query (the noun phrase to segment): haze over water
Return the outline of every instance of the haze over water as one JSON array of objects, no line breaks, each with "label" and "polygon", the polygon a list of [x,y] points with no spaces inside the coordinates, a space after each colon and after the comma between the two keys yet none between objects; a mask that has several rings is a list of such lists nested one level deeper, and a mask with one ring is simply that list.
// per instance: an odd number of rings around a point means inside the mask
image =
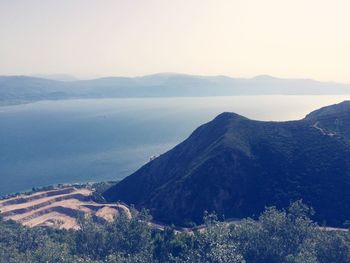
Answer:
[{"label": "haze over water", "polygon": [[204,123],[209,121],[222,112],[234,112],[253,119],[278,121],[300,119],[310,112],[321,107],[350,99],[349,95],[342,96],[246,96],[224,97],[124,99],[107,99],[44,101],[28,104],[0,107],[0,177],[1,181],[0,194],[24,191],[34,187],[63,183],[68,183],[94,181],[119,180],[130,174],[147,162],[152,155],[162,154],[188,137],[195,128]]}]

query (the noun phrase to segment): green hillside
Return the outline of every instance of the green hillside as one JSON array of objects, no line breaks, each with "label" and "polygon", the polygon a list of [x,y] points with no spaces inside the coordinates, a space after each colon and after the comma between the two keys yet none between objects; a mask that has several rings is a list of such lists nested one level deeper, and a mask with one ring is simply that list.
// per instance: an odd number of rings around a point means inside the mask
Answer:
[{"label": "green hillside", "polygon": [[233,113],[222,113],[212,121],[196,129],[189,138],[168,152],[150,162],[109,190],[104,194],[107,200],[112,201],[121,200],[138,208],[147,207],[156,220],[182,225],[192,222],[201,223],[205,211],[215,212],[222,218],[241,218],[260,214],[266,206],[286,207],[293,201],[302,199],[317,211],[315,218],[318,222],[338,226],[350,217],[350,101],[331,106],[312,112],[303,120],[284,122],[266,122],[251,120]]}]

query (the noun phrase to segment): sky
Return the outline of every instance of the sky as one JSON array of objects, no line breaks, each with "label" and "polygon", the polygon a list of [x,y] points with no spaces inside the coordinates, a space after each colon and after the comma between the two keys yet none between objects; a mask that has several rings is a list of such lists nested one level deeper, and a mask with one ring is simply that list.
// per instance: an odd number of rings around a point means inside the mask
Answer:
[{"label": "sky", "polygon": [[162,72],[176,72],[201,75],[226,75],[234,77],[251,77],[262,74],[288,78],[310,78],[325,81],[332,81],[350,83],[350,0],[152,0],[0,0],[0,75],[69,74],[82,78],[90,78],[104,76],[136,76]]}]

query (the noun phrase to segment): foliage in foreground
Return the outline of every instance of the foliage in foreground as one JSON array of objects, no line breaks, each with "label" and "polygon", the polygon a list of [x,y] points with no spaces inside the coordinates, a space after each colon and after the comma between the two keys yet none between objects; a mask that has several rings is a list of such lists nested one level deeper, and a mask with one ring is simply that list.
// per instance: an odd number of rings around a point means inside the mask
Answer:
[{"label": "foliage in foreground", "polygon": [[56,230],[45,228],[36,228],[30,229],[13,222],[0,221],[0,263],[35,262],[113,263],[122,262],[195,262],[222,263],[226,262],[235,263],[328,263],[350,263],[350,234],[346,231],[326,231],[321,229],[311,220],[312,210],[300,202],[292,203],[288,210],[278,210],[274,208],[267,208],[263,214],[257,220],[247,219],[238,224],[229,224],[217,221],[215,215],[205,215],[205,229],[187,233],[176,233],[170,226],[163,231],[153,230],[149,225],[150,218],[146,212],[136,213],[131,220],[126,215],[122,215],[113,222],[95,222],[90,219],[80,219],[81,230],[75,231]]}]

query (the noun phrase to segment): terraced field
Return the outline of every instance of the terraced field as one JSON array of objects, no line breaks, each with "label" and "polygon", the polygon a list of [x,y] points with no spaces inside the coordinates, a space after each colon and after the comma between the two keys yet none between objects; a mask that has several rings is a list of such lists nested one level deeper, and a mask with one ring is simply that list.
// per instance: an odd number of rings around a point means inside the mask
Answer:
[{"label": "terraced field", "polygon": [[119,204],[100,204],[92,201],[91,198],[92,190],[85,188],[78,189],[74,187],[67,187],[48,191],[39,192],[29,195],[21,195],[0,201],[0,212],[5,220],[14,220],[30,227],[39,226],[49,226],[68,229],[78,229],[77,219],[78,216],[86,214],[93,216],[101,217],[107,220],[111,220],[120,213],[124,212],[130,215],[130,211],[125,205]]}]

